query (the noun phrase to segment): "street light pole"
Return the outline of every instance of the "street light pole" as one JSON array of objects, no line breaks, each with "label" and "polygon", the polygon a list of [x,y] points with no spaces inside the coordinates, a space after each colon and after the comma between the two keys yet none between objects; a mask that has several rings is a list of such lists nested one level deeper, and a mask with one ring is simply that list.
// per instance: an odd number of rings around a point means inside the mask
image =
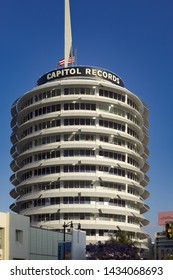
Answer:
[{"label": "street light pole", "polygon": [[65,255],[66,251],[65,253],[66,249],[66,244],[65,246],[66,238],[65,239],[66,235],[65,237],[66,232],[66,228],[70,226],[72,228],[73,228],[73,224],[72,221],[67,223],[64,222],[63,227],[63,239],[64,245],[63,258],[65,261]]}]

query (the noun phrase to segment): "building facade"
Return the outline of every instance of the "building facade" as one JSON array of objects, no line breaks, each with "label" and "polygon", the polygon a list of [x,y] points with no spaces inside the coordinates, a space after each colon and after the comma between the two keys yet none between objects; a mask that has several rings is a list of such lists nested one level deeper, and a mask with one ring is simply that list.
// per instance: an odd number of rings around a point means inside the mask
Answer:
[{"label": "building facade", "polygon": [[[0,212],[0,260],[60,260],[67,259],[78,260],[82,260],[86,259],[86,232],[76,229],[71,229],[70,233],[62,232],[58,232],[57,230],[48,228],[36,227],[31,226],[29,217],[12,213],[6,212],[8,213]],[[65,246],[63,245],[65,240]]]},{"label": "building facade", "polygon": [[29,248],[30,244],[29,239],[30,234],[29,233],[30,225],[30,221],[28,217],[25,217],[21,215],[17,215],[13,213],[6,213],[0,212],[0,260],[26,260],[30,259]]},{"label": "building facade", "polygon": [[107,240],[109,235],[114,233],[118,230],[126,231],[131,238],[140,242],[147,236],[142,228],[150,222],[142,215],[150,209],[145,203],[145,199],[150,195],[146,189],[149,179],[146,174],[149,168],[147,161],[149,153],[147,146],[148,142],[148,110],[145,104],[135,95],[124,87],[123,81],[116,75],[106,70],[92,67],[71,67],[52,71],[42,76],[37,82],[37,86],[14,102],[11,110],[12,116],[11,126],[13,131],[11,137],[12,146],[11,151],[12,159],[11,166],[13,173],[10,179],[14,187],[9,194],[16,200],[10,207],[14,212],[29,216],[32,225],[52,227],[61,230],[64,222],[73,221],[74,225],[80,223],[82,229],[86,231],[87,243]]}]

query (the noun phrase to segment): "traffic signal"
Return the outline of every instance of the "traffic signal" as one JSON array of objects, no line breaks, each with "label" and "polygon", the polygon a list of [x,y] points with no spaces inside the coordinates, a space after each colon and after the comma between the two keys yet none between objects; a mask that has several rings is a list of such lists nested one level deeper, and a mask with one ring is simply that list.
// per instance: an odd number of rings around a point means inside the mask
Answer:
[{"label": "traffic signal", "polygon": [[173,224],[171,223],[166,223],[165,226],[166,237],[169,239],[172,239],[173,237]]}]

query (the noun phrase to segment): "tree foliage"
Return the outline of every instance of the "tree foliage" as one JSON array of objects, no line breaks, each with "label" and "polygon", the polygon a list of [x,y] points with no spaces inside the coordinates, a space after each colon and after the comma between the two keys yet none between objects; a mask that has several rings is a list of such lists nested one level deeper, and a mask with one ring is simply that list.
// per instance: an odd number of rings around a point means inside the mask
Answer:
[{"label": "tree foliage", "polygon": [[107,241],[105,243],[99,242],[95,244],[89,244],[87,247],[87,251],[88,259],[93,260],[135,260],[140,259],[141,248],[137,247],[137,243],[132,241],[125,233],[121,231],[117,233],[116,238],[112,237]]}]

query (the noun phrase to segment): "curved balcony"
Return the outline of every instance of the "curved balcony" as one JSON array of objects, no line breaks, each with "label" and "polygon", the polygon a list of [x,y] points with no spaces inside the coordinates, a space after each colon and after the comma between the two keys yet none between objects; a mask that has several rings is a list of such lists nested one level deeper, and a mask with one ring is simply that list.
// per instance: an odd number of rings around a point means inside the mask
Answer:
[{"label": "curved balcony", "polygon": [[10,163],[10,167],[13,172],[15,172],[19,170],[19,168],[16,164],[15,160],[14,160]]},{"label": "curved balcony", "polygon": [[148,198],[150,194],[149,193],[145,188],[144,191],[141,195],[142,200],[143,199],[147,199]]},{"label": "curved balcony", "polygon": [[18,205],[17,207],[16,203],[14,203],[10,205],[10,210],[11,210],[17,213],[19,212]]},{"label": "curved balcony", "polygon": [[10,196],[15,199],[17,198],[19,194],[17,193],[15,188],[13,188],[10,192]]},{"label": "curved balcony", "polygon": [[14,131],[11,135],[10,139],[12,144],[15,145],[18,141],[18,140],[17,136],[15,132]]},{"label": "curved balcony", "polygon": [[11,109],[11,113],[13,117],[17,115],[18,111],[17,110],[17,105],[20,98],[19,98],[17,99],[16,99],[12,105]]},{"label": "curved balcony", "polygon": [[17,179],[16,174],[12,174],[10,178],[10,182],[15,186],[17,186],[19,184],[19,180]]}]

